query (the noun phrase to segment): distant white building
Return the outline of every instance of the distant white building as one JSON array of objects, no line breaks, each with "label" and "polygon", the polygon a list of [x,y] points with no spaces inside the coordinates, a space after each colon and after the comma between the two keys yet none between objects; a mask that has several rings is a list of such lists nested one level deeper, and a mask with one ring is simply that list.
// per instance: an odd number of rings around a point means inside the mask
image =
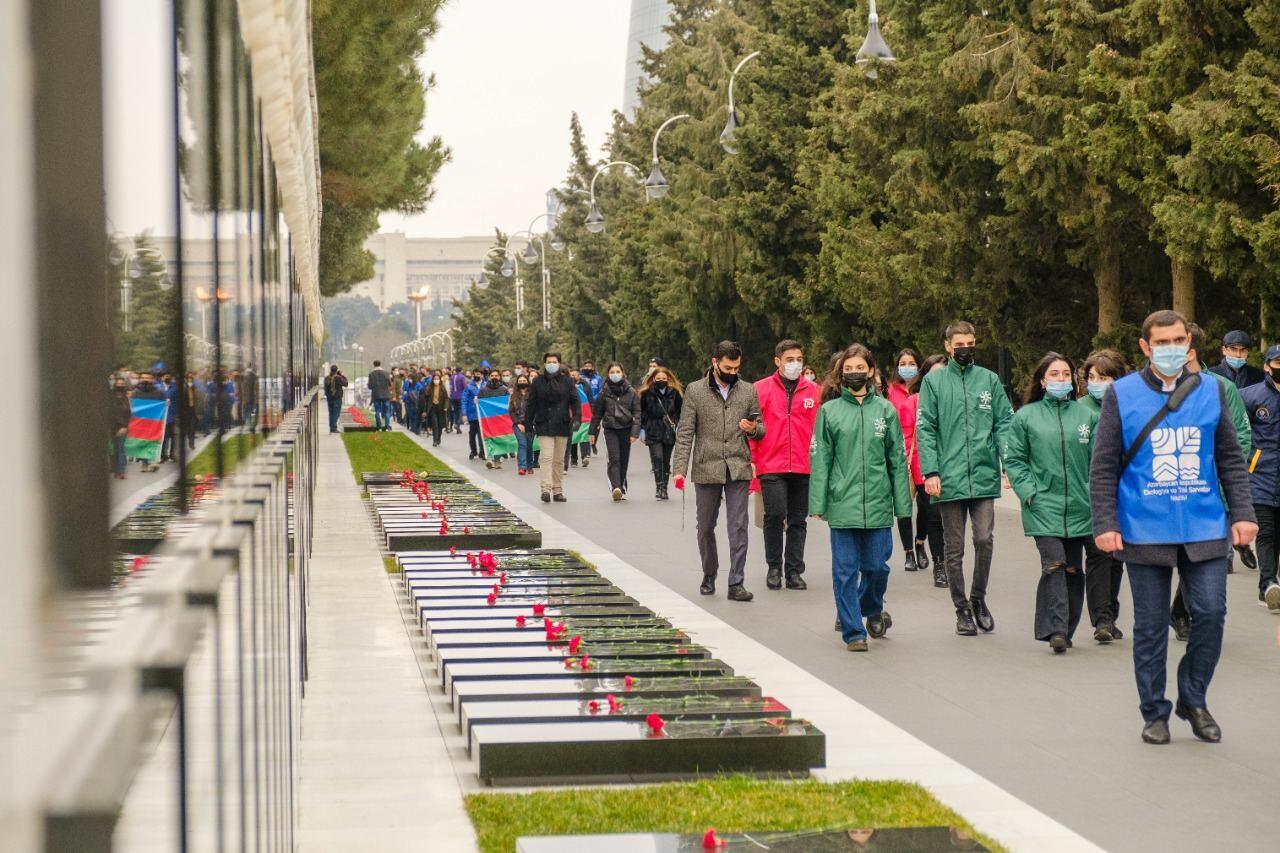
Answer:
[{"label": "distant white building", "polygon": [[407,302],[408,294],[418,292],[424,284],[430,288],[429,299],[423,306],[424,310],[466,296],[470,283],[480,275],[486,254],[494,244],[493,235],[452,238],[410,238],[399,232],[374,234],[366,242],[364,247],[375,255],[374,277],[357,285],[349,293],[354,296],[367,296],[384,311],[394,304]]},{"label": "distant white building", "polygon": [[623,112],[628,119],[634,118],[634,112],[639,103],[638,88],[645,78],[640,65],[643,58],[642,44],[653,50],[659,50],[666,46],[668,39],[663,29],[670,17],[671,9],[666,0],[632,0],[627,49],[623,104]]}]

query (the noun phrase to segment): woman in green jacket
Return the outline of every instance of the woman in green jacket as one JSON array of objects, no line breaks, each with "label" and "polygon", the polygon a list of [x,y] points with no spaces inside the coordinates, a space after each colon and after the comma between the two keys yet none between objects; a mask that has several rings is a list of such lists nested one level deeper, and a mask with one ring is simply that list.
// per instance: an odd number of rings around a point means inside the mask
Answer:
[{"label": "woman in green jacket", "polygon": [[1029,385],[1024,406],[1015,414],[1004,439],[1003,458],[1010,483],[1020,500],[1024,533],[1033,537],[1040,555],[1042,572],[1037,591],[1035,621],[1035,639],[1048,642],[1055,653],[1065,652],[1081,617],[1085,586],[1083,552],[1091,531],[1089,468],[1098,415],[1075,400],[1075,367],[1067,357],[1050,352],[1039,362]]},{"label": "woman in green jacket", "polygon": [[812,441],[809,492],[810,514],[828,521],[831,539],[833,586],[842,637],[849,651],[868,651],[867,636],[882,638],[893,623],[884,608],[895,519],[911,516],[911,484],[900,423],[894,405],[876,394],[871,381],[876,361],[868,348],[855,342],[836,359],[830,379],[839,379],[840,394],[820,407]]},{"label": "woman in green jacket", "polygon": [[[1119,594],[1122,584],[1124,563],[1113,554],[1101,551],[1090,536],[1085,543],[1085,581],[1086,603],[1096,642],[1104,644],[1123,639],[1124,633],[1116,623],[1119,616]],[[1080,375],[1087,392],[1078,398],[1079,404],[1095,413],[1099,413],[1101,400],[1114,381],[1126,375],[1128,370],[1123,356],[1115,350],[1103,349],[1091,352],[1081,368]]]}]

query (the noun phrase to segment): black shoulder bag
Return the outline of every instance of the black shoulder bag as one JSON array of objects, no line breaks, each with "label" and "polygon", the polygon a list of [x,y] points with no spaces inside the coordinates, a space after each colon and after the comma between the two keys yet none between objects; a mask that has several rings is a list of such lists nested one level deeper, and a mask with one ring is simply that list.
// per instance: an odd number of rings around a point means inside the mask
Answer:
[{"label": "black shoulder bag", "polygon": [[1202,378],[1198,373],[1191,376],[1176,387],[1168,397],[1164,405],[1155,413],[1138,434],[1134,442],[1125,452],[1120,469],[1122,473],[1129,467],[1141,447],[1147,440],[1152,432],[1157,428],[1167,415],[1178,410],[1187,397],[1197,388]]}]

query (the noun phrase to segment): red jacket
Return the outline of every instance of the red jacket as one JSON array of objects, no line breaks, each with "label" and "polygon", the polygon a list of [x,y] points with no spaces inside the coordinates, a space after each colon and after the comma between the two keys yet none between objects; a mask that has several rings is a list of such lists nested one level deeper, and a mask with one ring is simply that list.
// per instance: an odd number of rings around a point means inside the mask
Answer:
[{"label": "red jacket", "polygon": [[820,390],[818,385],[802,376],[798,381],[788,408],[787,393],[780,375],[776,372],[755,383],[766,433],[762,439],[750,441],[753,462],[757,475],[791,473],[810,474],[809,451],[819,406]]},{"label": "red jacket", "polygon": [[898,414],[904,438],[904,446],[913,484],[922,485],[924,481],[920,468],[919,457],[916,436],[917,413],[919,398],[918,393],[902,397],[901,403],[895,403],[895,408]]}]

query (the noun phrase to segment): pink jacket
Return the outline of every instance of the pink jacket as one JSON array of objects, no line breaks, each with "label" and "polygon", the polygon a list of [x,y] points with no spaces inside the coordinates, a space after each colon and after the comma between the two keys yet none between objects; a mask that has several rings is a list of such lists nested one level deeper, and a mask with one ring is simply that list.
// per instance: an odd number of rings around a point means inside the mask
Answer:
[{"label": "pink jacket", "polygon": [[816,383],[803,377],[799,379],[788,408],[786,388],[776,370],[769,376],[756,382],[755,386],[765,427],[765,435],[760,441],[750,440],[752,459],[757,475],[791,473],[810,474],[809,452],[820,401],[820,388]]}]

